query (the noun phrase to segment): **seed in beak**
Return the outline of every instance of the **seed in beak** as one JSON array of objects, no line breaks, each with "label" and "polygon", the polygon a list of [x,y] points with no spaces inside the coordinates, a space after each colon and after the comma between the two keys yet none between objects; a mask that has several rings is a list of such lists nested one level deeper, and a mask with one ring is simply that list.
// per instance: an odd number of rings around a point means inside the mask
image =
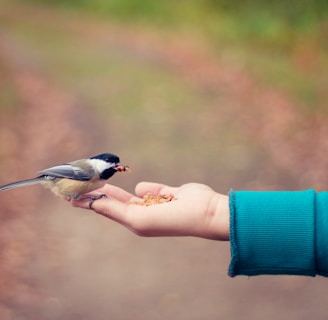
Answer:
[{"label": "seed in beak", "polygon": [[115,167],[116,171],[121,172],[126,172],[130,173],[131,171],[130,167],[129,166],[119,165]]}]

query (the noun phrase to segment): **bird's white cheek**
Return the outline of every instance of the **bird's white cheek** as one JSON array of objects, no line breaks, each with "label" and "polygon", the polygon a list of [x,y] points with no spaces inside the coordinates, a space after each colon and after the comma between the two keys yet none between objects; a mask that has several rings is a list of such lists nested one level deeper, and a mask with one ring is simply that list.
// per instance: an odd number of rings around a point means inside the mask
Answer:
[{"label": "bird's white cheek", "polygon": [[110,168],[113,164],[111,164],[107,162],[97,159],[89,159],[88,161],[93,168],[94,168],[97,173],[100,173]]}]

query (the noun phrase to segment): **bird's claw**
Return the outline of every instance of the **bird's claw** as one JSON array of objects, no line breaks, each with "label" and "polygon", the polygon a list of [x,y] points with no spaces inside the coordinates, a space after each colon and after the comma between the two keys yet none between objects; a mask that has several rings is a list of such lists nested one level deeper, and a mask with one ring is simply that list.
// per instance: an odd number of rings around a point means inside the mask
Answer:
[{"label": "bird's claw", "polygon": [[94,202],[95,201],[102,198],[107,198],[107,195],[105,194],[99,194],[101,195],[90,196],[89,208],[92,209],[93,209],[92,206]]}]

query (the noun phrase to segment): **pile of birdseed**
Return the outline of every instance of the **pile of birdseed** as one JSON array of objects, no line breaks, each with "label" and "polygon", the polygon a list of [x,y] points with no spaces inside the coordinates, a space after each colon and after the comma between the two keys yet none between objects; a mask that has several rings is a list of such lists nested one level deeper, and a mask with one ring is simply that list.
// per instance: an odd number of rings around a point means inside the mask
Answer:
[{"label": "pile of birdseed", "polygon": [[172,201],[176,199],[173,194],[165,195],[160,195],[162,194],[157,195],[153,195],[153,194],[149,192],[143,196],[143,199],[139,201],[132,201],[128,203],[131,204],[132,204],[144,206],[149,206],[157,204],[160,204]]}]

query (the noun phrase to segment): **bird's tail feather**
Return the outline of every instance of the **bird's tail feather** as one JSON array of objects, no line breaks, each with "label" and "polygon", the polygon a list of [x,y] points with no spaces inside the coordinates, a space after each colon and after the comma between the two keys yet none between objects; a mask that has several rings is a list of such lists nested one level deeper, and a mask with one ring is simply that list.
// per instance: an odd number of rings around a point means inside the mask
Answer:
[{"label": "bird's tail feather", "polygon": [[37,184],[42,182],[45,180],[43,176],[40,176],[40,177],[24,180],[15,182],[0,186],[0,190],[6,190],[14,188],[20,187]]}]

